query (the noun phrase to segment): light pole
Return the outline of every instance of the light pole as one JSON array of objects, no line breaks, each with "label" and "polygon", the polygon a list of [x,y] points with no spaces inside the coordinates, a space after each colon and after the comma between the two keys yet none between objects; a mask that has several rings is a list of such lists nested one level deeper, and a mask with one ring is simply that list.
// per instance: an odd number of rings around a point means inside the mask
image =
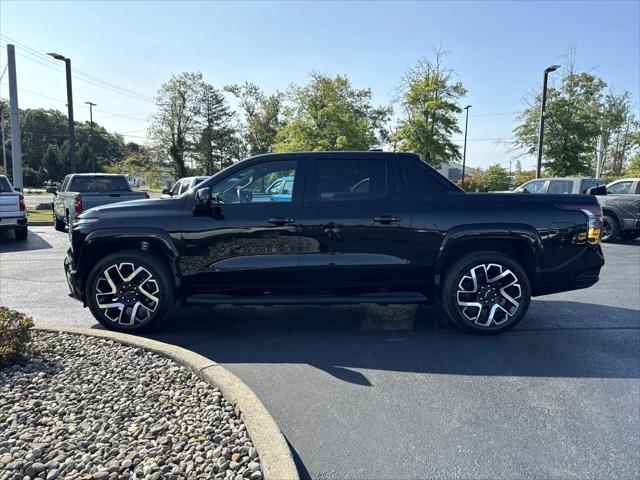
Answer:
[{"label": "light pole", "polygon": [[73,109],[72,87],[71,68],[71,60],[57,53],[48,53],[48,55],[58,60],[65,62],[66,72],[67,95],[68,117],[69,152],[70,169],[72,173],[77,173],[75,143],[76,143],[75,136]]},{"label": "light pole", "polygon": [[94,129],[92,114],[92,108],[93,106],[97,106],[98,105],[94,103],[86,100],[85,104],[88,104],[90,109],[90,140],[89,142],[91,150],[91,158],[92,162],[91,171],[96,173],[95,156],[93,149],[93,127]]},{"label": "light pole", "polygon": [[463,154],[462,172],[461,181],[461,187],[464,188],[465,173],[466,157],[467,136],[468,126],[469,109],[472,107],[470,104],[463,108],[466,110],[465,131],[464,139]]},{"label": "light pole", "polygon": [[542,95],[540,118],[539,135],[538,144],[536,178],[540,178],[541,174],[542,161],[543,145],[544,128],[545,116],[545,111],[547,92],[548,74],[560,68],[560,65],[551,65],[544,70],[543,88]]}]

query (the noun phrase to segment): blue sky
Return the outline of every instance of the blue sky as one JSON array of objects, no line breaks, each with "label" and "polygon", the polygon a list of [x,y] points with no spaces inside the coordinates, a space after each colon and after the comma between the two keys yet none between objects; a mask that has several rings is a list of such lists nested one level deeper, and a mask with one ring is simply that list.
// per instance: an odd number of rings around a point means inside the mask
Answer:
[{"label": "blue sky", "polygon": [[[269,92],[306,81],[310,71],[348,75],[355,87],[371,87],[375,104],[388,104],[393,98],[402,73],[423,56],[431,56],[434,46],[441,45],[448,53],[447,61],[469,92],[461,105],[472,104],[469,123],[468,164],[481,167],[498,162],[506,166],[515,155],[499,139],[511,139],[515,113],[523,108],[523,95],[540,86],[543,69],[550,64],[561,63],[570,45],[576,45],[578,69],[596,71],[612,88],[631,91],[637,111],[640,94],[640,1],[544,2],[506,1],[442,2],[160,2],[35,2],[4,0],[0,4],[0,34],[40,52],[58,52],[71,58],[74,68],[150,97],[171,74],[187,70],[200,70],[214,87],[251,80]],[[126,139],[142,142],[153,103],[137,96],[125,96],[74,77],[75,118],[80,121],[89,119],[84,100],[98,103],[93,118],[110,129],[128,135]],[[20,108],[37,107],[64,109],[65,83],[62,67],[31,54],[17,43]],[[6,64],[6,38],[1,39],[0,69]],[[7,97],[6,75],[2,81],[0,95]],[[533,166],[533,159],[523,158],[524,167]]]}]

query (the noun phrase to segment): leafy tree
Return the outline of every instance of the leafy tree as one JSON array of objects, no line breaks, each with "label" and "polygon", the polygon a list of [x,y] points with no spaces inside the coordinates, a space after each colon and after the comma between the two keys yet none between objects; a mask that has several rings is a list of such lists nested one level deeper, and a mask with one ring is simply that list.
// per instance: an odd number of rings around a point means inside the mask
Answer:
[{"label": "leafy tree", "polygon": [[482,172],[478,167],[465,174],[465,180],[464,187],[465,191],[470,192],[485,191],[486,189],[485,180]]},{"label": "leafy tree", "polygon": [[115,173],[140,175],[144,179],[144,183],[152,188],[157,188],[161,187],[161,176],[172,171],[172,165],[161,161],[161,154],[155,149],[131,143],[127,145],[129,152],[126,156],[108,167],[107,171]]},{"label": "leafy tree", "polygon": [[526,182],[535,178],[536,176],[536,170],[523,170],[515,173],[515,183],[516,185],[520,185]]},{"label": "leafy tree", "polygon": [[185,72],[178,75],[173,75],[170,80],[161,86],[156,97],[156,103],[158,110],[154,118],[151,133],[158,144],[167,151],[172,161],[175,174],[179,177],[189,176],[186,162],[200,132],[201,97],[202,73]]},{"label": "leafy tree", "polygon": [[510,187],[511,181],[508,170],[499,164],[494,164],[487,168],[484,173],[484,179],[486,188],[490,191],[497,191],[506,190]]},{"label": "leafy tree", "polygon": [[244,131],[243,136],[249,155],[255,155],[270,152],[276,140],[277,134],[281,126],[281,120],[283,96],[280,92],[270,95],[265,95],[259,87],[252,83],[248,82],[242,85],[230,85],[224,88],[239,100],[239,104],[244,113]]},{"label": "leafy tree", "polygon": [[199,148],[201,155],[201,162],[204,170],[207,175],[212,175],[216,169],[216,164],[222,165],[224,158],[228,157],[228,152],[226,148],[229,142],[229,137],[233,136],[235,132],[231,122],[234,116],[225,99],[221,92],[209,84],[202,82],[201,87],[200,98],[203,128],[200,135]]},{"label": "leafy tree", "polygon": [[380,143],[380,131],[390,112],[388,108],[374,108],[371,104],[371,89],[354,89],[347,77],[340,75],[333,77],[313,72],[310,82],[303,86],[293,86],[288,93],[289,104],[283,110],[284,123],[276,135],[276,142],[273,146],[274,151],[366,150]]},{"label": "leafy tree", "polygon": [[66,174],[68,170],[67,166],[64,164],[64,160],[62,157],[60,149],[57,144],[49,144],[42,160],[42,166],[43,166],[46,179],[55,182],[60,182]]},{"label": "leafy tree", "polygon": [[400,88],[402,96],[400,103],[404,114],[390,140],[398,151],[414,151],[420,154],[427,163],[438,167],[444,162],[461,159],[460,147],[451,141],[452,134],[461,132],[456,115],[462,111],[458,102],[467,92],[462,83],[454,80],[454,71],[443,64],[444,52],[436,49],[433,61],[425,58],[419,61],[417,65],[404,75]]},{"label": "leafy tree", "polygon": [[[620,122],[620,102],[624,103],[625,99],[611,95],[605,97],[603,92],[607,84],[594,74],[583,72],[577,73],[574,69],[574,61],[572,56],[565,67],[559,86],[548,87],[543,154],[544,166],[551,176],[567,176],[594,173],[596,156],[598,152],[598,142],[605,151],[612,132]],[[537,152],[538,134],[539,127],[541,94],[529,95],[527,100],[529,105],[518,118],[519,123],[514,130],[516,147],[534,156]]]},{"label": "leafy tree", "polygon": [[624,176],[629,177],[640,177],[640,153],[636,153],[630,160],[624,172]]}]

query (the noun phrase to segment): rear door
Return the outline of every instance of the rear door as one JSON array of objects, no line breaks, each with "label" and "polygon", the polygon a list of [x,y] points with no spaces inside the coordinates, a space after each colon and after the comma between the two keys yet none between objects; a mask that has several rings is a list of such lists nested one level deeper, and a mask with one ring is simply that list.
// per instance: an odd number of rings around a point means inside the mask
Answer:
[{"label": "rear door", "polygon": [[402,189],[396,161],[392,156],[377,155],[371,156],[354,154],[341,156],[318,156],[311,161],[307,175],[305,199],[300,219],[301,229],[301,251],[300,264],[308,283],[329,288],[345,286],[377,287],[401,283],[409,259],[411,218]]}]

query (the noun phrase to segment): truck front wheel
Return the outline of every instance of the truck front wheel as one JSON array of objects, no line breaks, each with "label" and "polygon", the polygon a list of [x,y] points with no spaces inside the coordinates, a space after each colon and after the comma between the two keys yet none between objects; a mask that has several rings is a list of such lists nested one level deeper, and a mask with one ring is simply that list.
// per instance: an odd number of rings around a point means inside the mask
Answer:
[{"label": "truck front wheel", "polygon": [[620,227],[616,219],[609,215],[604,215],[603,218],[602,234],[601,239],[603,243],[612,242],[617,240],[620,234]]},{"label": "truck front wheel", "polygon": [[161,258],[147,252],[128,250],[113,253],[98,262],[87,278],[86,300],[93,315],[102,325],[111,330],[127,332],[138,332],[148,330],[158,325],[165,319],[175,302],[175,289],[172,275],[165,261]]},{"label": "truck front wheel", "polygon": [[527,274],[520,264],[511,257],[497,252],[487,251],[480,251],[467,254],[456,261],[447,269],[442,287],[442,301],[444,312],[458,326],[468,331],[484,334],[494,334],[506,331],[518,324],[527,312],[531,296],[531,286]]}]

